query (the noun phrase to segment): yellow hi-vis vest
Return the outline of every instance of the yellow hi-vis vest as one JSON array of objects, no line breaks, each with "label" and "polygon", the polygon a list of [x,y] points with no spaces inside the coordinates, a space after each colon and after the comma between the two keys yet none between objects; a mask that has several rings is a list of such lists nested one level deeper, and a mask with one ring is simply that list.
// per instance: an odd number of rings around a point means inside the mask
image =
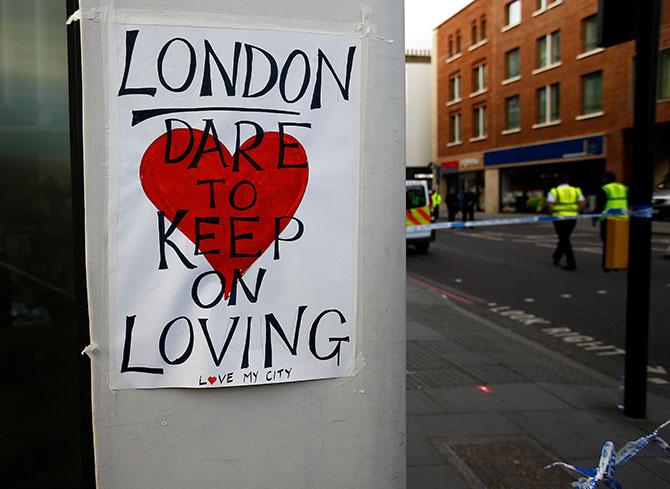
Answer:
[{"label": "yellow hi-vis vest", "polygon": [[432,207],[436,207],[440,205],[442,203],[442,199],[441,195],[437,192],[434,192],[432,195]]},{"label": "yellow hi-vis vest", "polygon": [[[607,199],[604,206],[604,213],[612,209],[620,209],[624,211],[628,209],[628,203],[627,199],[628,189],[625,185],[617,182],[612,182],[602,186],[602,190],[605,192]],[[616,214],[613,217],[624,219],[628,219],[628,214]]]},{"label": "yellow hi-vis vest", "polygon": [[581,189],[577,187],[567,186],[559,186],[561,187],[551,188],[550,193],[554,195],[553,211],[553,215],[558,216],[574,216],[578,214],[579,206],[579,200],[582,195]]}]

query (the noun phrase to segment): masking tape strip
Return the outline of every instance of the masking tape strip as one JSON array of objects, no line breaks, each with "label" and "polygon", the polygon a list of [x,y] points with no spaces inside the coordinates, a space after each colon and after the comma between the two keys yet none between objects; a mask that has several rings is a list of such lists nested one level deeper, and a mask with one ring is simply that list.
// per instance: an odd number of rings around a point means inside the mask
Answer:
[{"label": "masking tape strip", "polygon": [[92,343],[88,345],[82,350],[81,355],[85,355],[89,357],[92,361],[93,359],[93,355],[100,350],[97,344],[93,343]]}]

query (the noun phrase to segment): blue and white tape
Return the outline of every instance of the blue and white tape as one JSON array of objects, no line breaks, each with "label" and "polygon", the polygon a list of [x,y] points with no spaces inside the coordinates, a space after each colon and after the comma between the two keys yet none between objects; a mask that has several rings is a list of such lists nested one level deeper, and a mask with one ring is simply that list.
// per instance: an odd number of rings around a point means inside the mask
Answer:
[{"label": "blue and white tape", "polygon": [[652,214],[646,207],[640,210],[632,211],[611,210],[603,213],[581,214],[574,216],[551,216],[545,215],[525,217],[490,219],[486,220],[459,222],[461,221],[447,222],[437,222],[425,225],[409,226],[406,229],[407,234],[423,233],[434,230],[451,229],[457,229],[503,225],[518,224],[541,223],[559,221],[583,219],[596,219],[626,215],[645,218],[651,218]]},{"label": "blue and white tape", "polygon": [[591,469],[582,468],[562,462],[551,463],[546,469],[558,466],[566,468],[579,474],[584,476],[577,481],[572,483],[572,486],[577,489],[596,489],[601,482],[607,487],[613,489],[622,489],[622,485],[614,477],[616,470],[622,465],[626,463],[636,456],[640,451],[653,442],[666,452],[670,452],[670,445],[658,435],[658,432],[670,424],[670,419],[660,426],[653,432],[636,440],[627,442],[618,453],[614,450],[614,445],[611,441],[607,441],[602,447],[600,459],[598,467]]}]

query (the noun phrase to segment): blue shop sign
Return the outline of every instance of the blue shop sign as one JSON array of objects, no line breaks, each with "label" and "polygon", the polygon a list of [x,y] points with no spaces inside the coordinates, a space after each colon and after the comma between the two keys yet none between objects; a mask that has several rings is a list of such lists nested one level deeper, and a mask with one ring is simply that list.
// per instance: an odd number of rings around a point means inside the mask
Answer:
[{"label": "blue shop sign", "polygon": [[601,135],[588,137],[520,147],[510,148],[485,152],[483,157],[485,166],[517,164],[532,162],[552,161],[575,158],[601,156],[604,154],[604,137]]}]

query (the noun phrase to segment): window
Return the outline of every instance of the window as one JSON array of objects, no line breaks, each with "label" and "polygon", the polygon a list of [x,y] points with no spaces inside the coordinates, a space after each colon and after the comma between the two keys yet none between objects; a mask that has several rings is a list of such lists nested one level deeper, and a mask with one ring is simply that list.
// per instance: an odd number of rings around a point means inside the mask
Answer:
[{"label": "window", "polygon": [[473,113],[473,139],[484,138],[487,134],[487,115],[486,106],[482,105],[474,108]]},{"label": "window", "polygon": [[510,97],[506,98],[505,102],[506,118],[506,130],[512,130],[520,128],[520,97],[517,95]]},{"label": "window", "polygon": [[598,47],[597,14],[595,14],[582,20],[582,31],[583,43],[582,52],[588,52],[593,50]]},{"label": "window", "polygon": [[505,53],[505,79],[509,79],[514,78],[520,76],[520,48],[515,48]]},{"label": "window", "polygon": [[478,43],[478,29],[477,20],[473,20],[471,24],[471,45],[474,45]]},{"label": "window", "polygon": [[423,186],[415,186],[406,186],[406,209],[408,210],[423,207],[426,205],[426,193]]},{"label": "window", "polygon": [[556,31],[552,33],[537,39],[537,60],[536,67],[539,69],[554,66],[560,62],[560,31]]},{"label": "window", "polygon": [[450,115],[450,139],[449,144],[456,144],[461,143],[461,113],[454,113]]},{"label": "window", "polygon": [[603,75],[602,71],[598,71],[582,76],[582,114],[590,114],[602,112],[603,104],[602,83],[603,79]]},{"label": "window", "polygon": [[540,13],[546,10],[554,7],[562,3],[562,0],[535,0],[536,10],[537,13]]},{"label": "window", "polygon": [[477,64],[473,69],[473,73],[472,80],[473,82],[472,93],[479,93],[485,91],[487,87],[487,67],[485,63]]},{"label": "window", "polygon": [[537,113],[536,120],[537,124],[545,124],[560,121],[560,83],[555,83],[538,89],[536,93]]},{"label": "window", "polygon": [[460,74],[452,74],[449,79],[449,101],[453,102],[461,100],[461,78]]},{"label": "window", "polygon": [[461,52],[461,34],[460,30],[457,30],[456,32],[455,43],[455,54],[460,54]]},{"label": "window", "polygon": [[483,41],[487,39],[487,26],[486,17],[487,16],[483,15],[480,20],[480,39]]},{"label": "window", "polygon": [[453,36],[451,35],[449,35],[448,40],[448,58],[452,58],[454,54],[454,43]]},{"label": "window", "polygon": [[514,0],[505,5],[505,27],[510,27],[521,23],[521,0]]}]

